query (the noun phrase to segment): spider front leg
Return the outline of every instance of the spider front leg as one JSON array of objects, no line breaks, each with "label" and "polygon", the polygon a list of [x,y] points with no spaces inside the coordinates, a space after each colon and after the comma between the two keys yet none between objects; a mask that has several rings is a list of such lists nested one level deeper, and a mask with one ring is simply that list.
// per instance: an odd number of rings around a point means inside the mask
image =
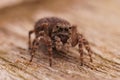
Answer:
[{"label": "spider front leg", "polygon": [[47,35],[44,40],[47,45],[47,47],[49,55],[49,65],[51,68],[52,64],[52,52],[53,54],[52,45],[52,41],[51,40]]},{"label": "spider front leg", "polygon": [[89,45],[89,43],[82,34],[80,34],[81,38],[81,40],[84,46],[87,51],[90,58],[90,62],[94,61],[92,59],[92,55],[91,54],[93,53]]},{"label": "spider front leg", "polygon": [[85,47],[85,48],[87,51],[90,58],[90,62],[93,62],[92,57],[91,53],[92,54],[93,53],[89,45],[89,43],[84,37],[83,39],[83,43]]},{"label": "spider front leg", "polygon": [[31,47],[30,53],[31,57],[30,61],[31,63],[33,59],[33,55],[34,56],[36,51],[39,47],[39,41],[43,38],[45,33],[43,32],[45,31],[43,31],[39,32],[39,33],[35,39],[33,41]]},{"label": "spider front leg", "polygon": [[31,48],[31,34],[35,33],[34,32],[34,30],[29,31],[29,35],[28,33],[29,37],[28,46],[29,51]]},{"label": "spider front leg", "polygon": [[52,46],[52,42],[51,38],[47,35],[46,35],[44,31],[43,31],[39,34],[44,36],[40,39],[43,40],[44,43],[46,44],[49,56],[49,65],[51,68],[52,64],[52,57],[53,53],[52,55],[53,51]]},{"label": "spider front leg", "polygon": [[78,44],[80,56],[81,66],[83,65],[83,53],[84,55],[83,47],[82,38],[79,34],[78,39]]},{"label": "spider front leg", "polygon": [[32,62],[34,56],[36,51],[37,50],[39,46],[39,42],[38,38],[35,38],[32,44],[32,47],[30,52],[31,58],[30,57],[30,62]]}]

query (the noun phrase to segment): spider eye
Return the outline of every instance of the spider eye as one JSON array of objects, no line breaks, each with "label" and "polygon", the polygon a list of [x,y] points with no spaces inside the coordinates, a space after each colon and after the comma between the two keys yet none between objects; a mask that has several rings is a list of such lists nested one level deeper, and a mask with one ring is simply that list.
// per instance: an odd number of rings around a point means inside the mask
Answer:
[{"label": "spider eye", "polygon": [[72,29],[72,27],[69,27],[69,29]]},{"label": "spider eye", "polygon": [[66,28],[63,30],[68,31],[68,29]]},{"label": "spider eye", "polygon": [[58,28],[58,26],[55,27]]},{"label": "spider eye", "polygon": [[59,28],[60,31],[63,31],[63,28]]}]

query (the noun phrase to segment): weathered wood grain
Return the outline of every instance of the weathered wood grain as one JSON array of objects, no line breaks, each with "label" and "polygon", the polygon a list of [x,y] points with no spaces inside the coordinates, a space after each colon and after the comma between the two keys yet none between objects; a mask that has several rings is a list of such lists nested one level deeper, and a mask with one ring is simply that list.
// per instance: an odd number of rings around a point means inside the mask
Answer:
[{"label": "weathered wood grain", "polygon": [[[35,0],[35,2],[27,2],[0,9],[0,80],[119,80],[120,78],[120,23],[120,14],[119,7],[120,9],[119,1],[117,0],[70,0],[72,1],[67,0],[61,1],[39,1]],[[77,47],[71,49],[69,53],[66,54],[62,53],[54,54],[53,65],[52,67],[49,67],[49,63],[47,53],[44,48],[41,48],[44,46],[41,46],[40,50],[36,55],[33,61],[30,65],[27,64],[30,58],[30,56],[28,50],[27,51],[28,45],[28,31],[32,29],[33,29],[34,23],[40,18],[46,16],[56,16],[61,17],[68,20],[69,21],[74,24],[77,24],[79,32],[82,32],[86,37],[89,41],[91,47],[94,52],[93,57],[93,63],[90,63],[88,58],[89,58],[87,54],[84,55],[84,66],[80,66],[79,61],[79,55]]]}]

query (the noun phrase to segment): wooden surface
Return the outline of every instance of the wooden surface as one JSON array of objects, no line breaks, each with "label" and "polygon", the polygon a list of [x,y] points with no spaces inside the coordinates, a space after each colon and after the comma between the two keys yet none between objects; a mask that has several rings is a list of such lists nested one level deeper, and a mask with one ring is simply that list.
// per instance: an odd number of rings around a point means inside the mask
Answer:
[{"label": "wooden surface", "polygon": [[[49,0],[45,1],[39,1],[35,0],[34,2],[27,2],[7,7],[1,8],[0,11],[0,80],[120,80],[120,9],[120,1],[118,0],[71,0],[71,2],[68,1],[70,0],[52,1]],[[84,66],[80,66],[79,61],[79,57],[78,48],[76,47],[71,49],[69,53],[65,54],[61,53],[54,55],[53,63],[53,67],[49,67],[47,52],[42,48],[44,46],[41,46],[41,49],[36,55],[33,61],[30,65],[27,64],[30,58],[30,56],[28,50],[27,51],[28,45],[28,31],[32,29],[36,21],[42,17],[46,17],[44,16],[57,16],[65,19],[78,26],[78,31],[84,34],[90,43],[91,48],[94,52],[93,57],[93,63],[90,63],[87,54],[84,55]]]}]

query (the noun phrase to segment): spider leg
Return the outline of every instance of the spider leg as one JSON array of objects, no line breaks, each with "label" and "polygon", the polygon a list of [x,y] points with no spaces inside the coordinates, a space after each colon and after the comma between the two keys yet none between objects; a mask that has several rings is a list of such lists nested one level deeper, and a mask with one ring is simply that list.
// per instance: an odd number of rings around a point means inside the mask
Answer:
[{"label": "spider leg", "polygon": [[[89,42],[82,36],[82,42],[83,42],[83,44],[86,50],[86,49],[90,58],[90,62],[94,61],[92,60],[92,55],[91,55],[93,53],[89,45]],[[82,34],[81,34],[82,35]]]},{"label": "spider leg", "polygon": [[30,30],[32,31],[29,31],[29,36],[28,47],[29,51],[31,48],[31,34],[35,33],[34,32],[34,30]]},{"label": "spider leg", "polygon": [[49,58],[49,65],[51,68],[52,64],[52,45],[51,44],[53,43],[49,42],[48,46]]},{"label": "spider leg", "polygon": [[[42,31],[40,32],[39,32],[38,36],[34,39],[31,46],[29,47],[31,48],[30,53],[31,57],[30,62],[32,62],[34,56],[36,51],[39,47],[39,42],[42,37],[43,39],[44,32]],[[32,32],[32,31],[31,30],[31,32]]]},{"label": "spider leg", "polygon": [[47,35],[44,40],[47,45],[48,52],[49,54],[49,65],[51,68],[52,64],[52,52],[53,54],[52,49],[52,41]]},{"label": "spider leg", "polygon": [[52,42],[50,38],[50,37],[47,36],[44,32],[45,31],[43,31],[39,32],[39,33],[35,39],[34,40],[32,44],[32,48],[30,52],[31,56],[30,62],[32,62],[34,56],[36,51],[39,47],[39,41],[42,40],[47,44],[48,54],[49,52],[49,65],[52,66]]},{"label": "spider leg", "polygon": [[78,44],[80,56],[81,66],[83,65],[83,53],[84,55],[83,46],[82,39],[81,35],[78,35]]},{"label": "spider leg", "polygon": [[52,64],[52,56],[53,52],[52,47],[52,42],[51,38],[44,33],[44,31],[43,31],[39,33],[41,34],[39,35],[44,36],[40,39],[42,39],[45,44],[46,44],[49,56],[49,65],[51,68]]},{"label": "spider leg", "polygon": [[32,43],[32,47],[30,52],[31,58],[30,57],[30,62],[32,62],[34,56],[37,49],[38,49],[39,45],[39,40],[36,38],[35,38]]}]

